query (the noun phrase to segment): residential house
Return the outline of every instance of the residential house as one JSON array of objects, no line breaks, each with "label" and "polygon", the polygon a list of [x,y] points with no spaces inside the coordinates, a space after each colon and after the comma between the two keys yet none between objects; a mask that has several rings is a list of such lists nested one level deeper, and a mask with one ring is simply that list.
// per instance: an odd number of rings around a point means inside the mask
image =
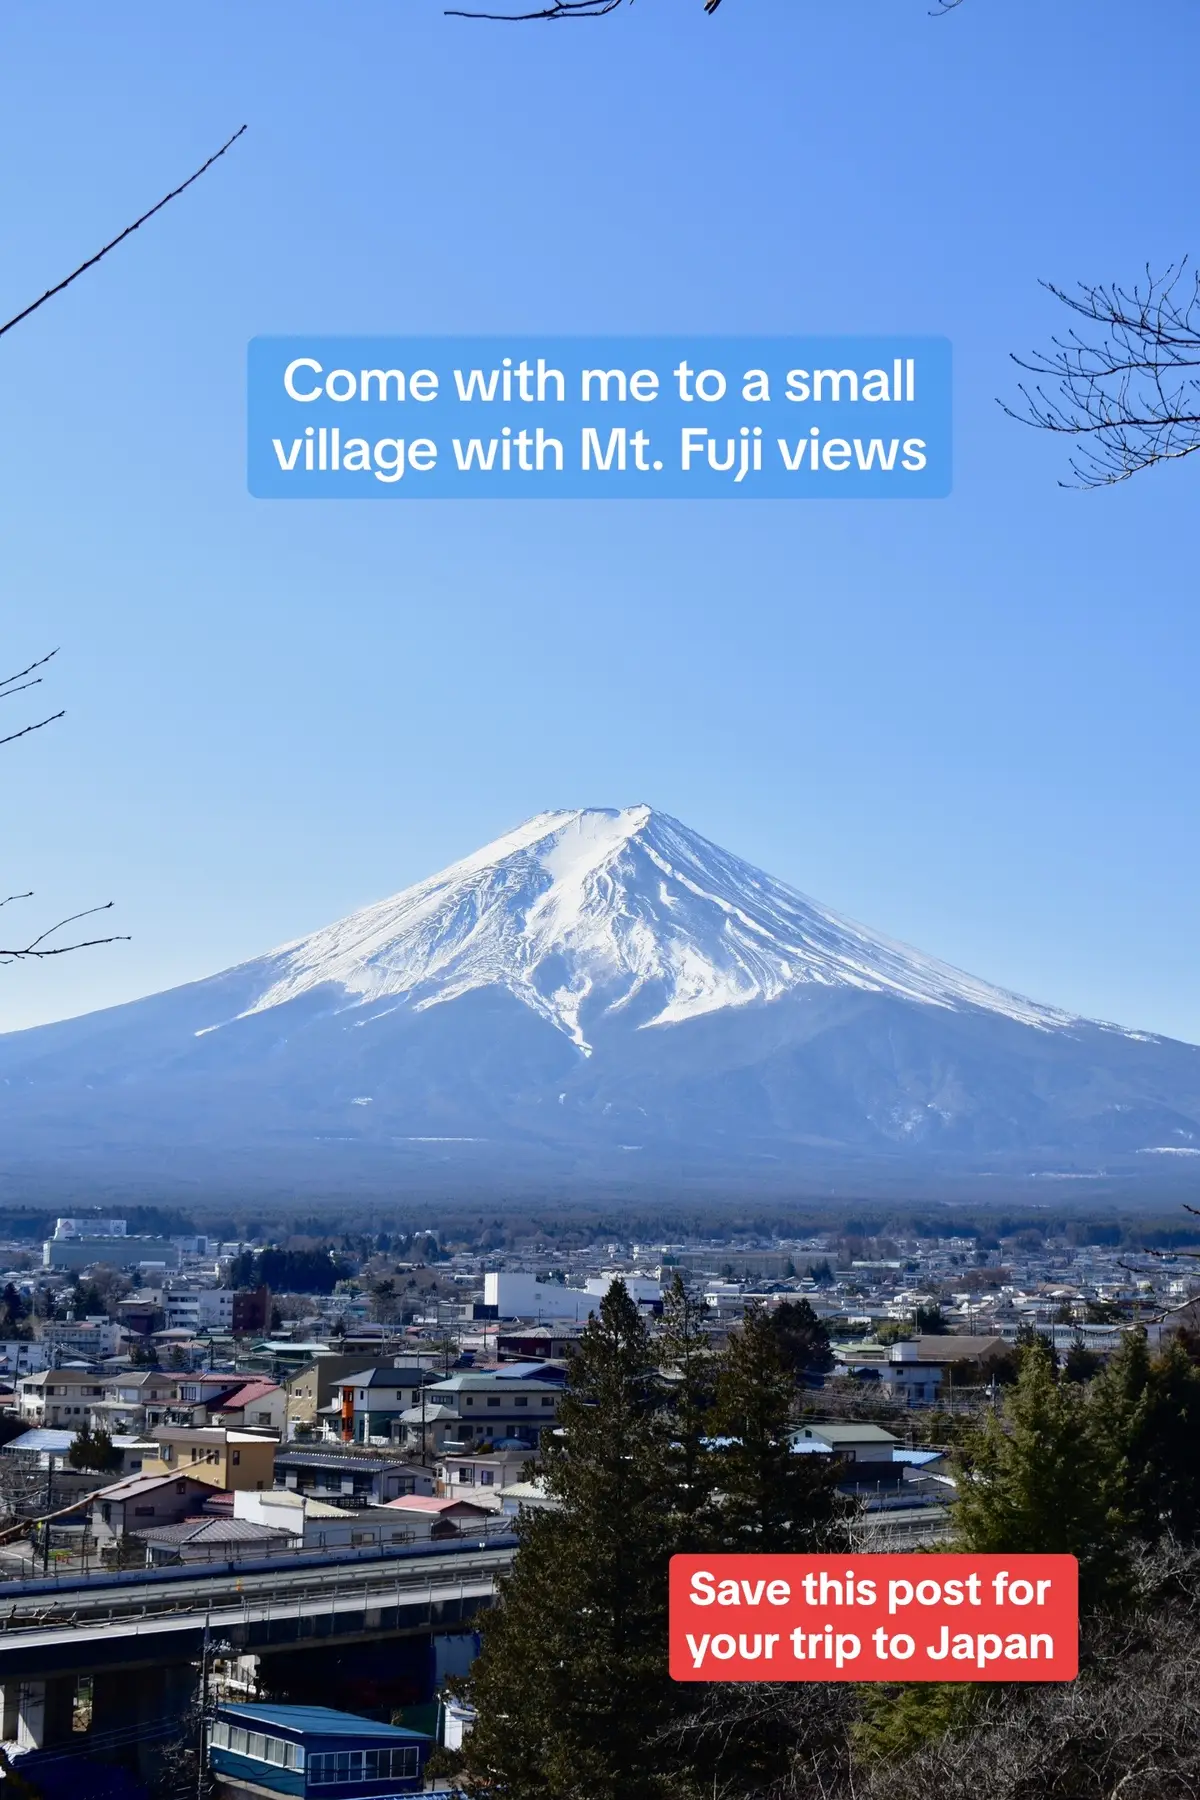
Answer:
[{"label": "residential house", "polygon": [[427,1537],[435,1540],[477,1535],[495,1521],[495,1509],[467,1500],[445,1496],[409,1495],[390,1502],[384,1510],[401,1516],[416,1537]]},{"label": "residential house", "polygon": [[337,1413],[332,1422],[336,1433],[343,1441],[364,1444],[387,1444],[393,1442],[404,1411],[417,1405],[423,1388],[431,1382],[429,1372],[419,1364],[386,1364],[365,1368],[343,1375],[337,1383]]},{"label": "residential house", "polygon": [[337,1794],[338,1800],[359,1800],[422,1791],[425,1767],[434,1744],[430,1736],[324,1707],[219,1702],[207,1734],[208,1764],[223,1793],[241,1800],[241,1796]]},{"label": "residential house", "polygon": [[205,1562],[225,1562],[266,1557],[290,1550],[292,1541],[286,1532],[235,1517],[203,1515],[174,1523],[138,1529],[133,1535],[145,1546],[147,1567],[156,1567]]},{"label": "residential house", "polygon": [[277,1489],[265,1493],[241,1491],[234,1495],[234,1518],[243,1519],[287,1533],[292,1548],[313,1551],[347,1548],[364,1549],[409,1543],[420,1534],[386,1505],[351,1511],[307,1495]]},{"label": "residential house", "polygon": [[[531,1454],[525,1446],[510,1448],[498,1446],[492,1449],[470,1452],[444,1453],[434,1465],[436,1495],[486,1499],[490,1493],[498,1494],[507,1487],[521,1480]],[[469,1496],[464,1494],[465,1489],[473,1490]]]},{"label": "residential house", "polygon": [[543,1478],[536,1478],[528,1481],[518,1481],[505,1488],[501,1494],[501,1511],[505,1517],[516,1520],[524,1510],[559,1510],[562,1502],[548,1493]]},{"label": "residential house", "polygon": [[422,1460],[441,1453],[447,1445],[462,1446],[463,1438],[457,1405],[437,1403],[431,1399],[432,1388],[426,1388],[418,1405],[404,1409],[396,1423],[396,1441],[408,1451],[421,1456]]},{"label": "residential house", "polygon": [[870,1342],[835,1346],[834,1353],[839,1368],[866,1380],[876,1380],[889,1392],[913,1406],[936,1404],[944,1388],[951,1392],[955,1384],[975,1386],[987,1381],[989,1368],[1006,1353],[1007,1346],[1000,1335],[945,1335],[924,1335],[886,1345]]},{"label": "residential house", "polygon": [[228,1427],[269,1431],[282,1438],[286,1419],[286,1393],[283,1387],[265,1378],[256,1378],[240,1386],[208,1409],[212,1423]]},{"label": "residential house", "polygon": [[173,1425],[202,1426],[209,1424],[228,1398],[257,1377],[235,1372],[223,1373],[188,1371],[177,1376],[177,1397],[165,1422]]},{"label": "residential house", "polygon": [[90,1531],[101,1548],[137,1531],[174,1523],[197,1514],[212,1491],[211,1485],[192,1476],[170,1476],[141,1474],[127,1477],[98,1490],[91,1496]]},{"label": "residential house", "polygon": [[317,1428],[319,1423],[318,1414],[334,1399],[341,1378],[365,1368],[362,1355],[325,1353],[320,1346],[303,1346],[311,1357],[306,1366],[289,1375],[284,1384],[287,1394],[286,1435],[289,1440],[299,1432]]},{"label": "residential house", "polygon": [[[422,1393],[419,1405],[405,1410],[399,1423],[407,1446],[443,1452],[449,1443],[474,1448],[506,1438],[536,1451],[544,1432],[552,1431],[565,1383],[565,1371],[554,1364],[502,1364],[493,1369],[459,1372],[429,1385]],[[446,1409],[439,1417],[431,1445],[429,1414],[435,1409]]]},{"label": "residential house", "polygon": [[[3,1445],[0,1455],[27,1459],[43,1470],[57,1470],[62,1477],[72,1473],[67,1460],[78,1429],[32,1427]],[[144,1440],[131,1436],[119,1435],[113,1438],[113,1449],[119,1459],[114,1470],[123,1476],[140,1473],[145,1446]],[[95,1479],[93,1472],[87,1472],[90,1479]],[[104,1484],[101,1476],[96,1485]]]},{"label": "residential house", "polygon": [[98,1377],[90,1371],[61,1368],[44,1371],[22,1378],[18,1385],[18,1410],[22,1419],[31,1426],[57,1427],[77,1430],[87,1425],[91,1404],[104,1398],[103,1385]]},{"label": "residential house", "polygon": [[23,1375],[36,1373],[48,1368],[49,1359],[41,1342],[21,1340],[0,1340],[0,1369],[11,1380]]},{"label": "residential house", "polygon": [[233,1491],[240,1489],[270,1489],[274,1483],[275,1440],[263,1435],[218,1427],[197,1428],[161,1426],[156,1429],[143,1457],[143,1471],[147,1474],[190,1474],[216,1488]]},{"label": "residential house", "polygon": [[129,1370],[118,1376],[103,1380],[101,1397],[92,1403],[88,1420],[93,1429],[102,1428],[113,1434],[145,1433],[164,1421],[173,1407],[177,1391],[177,1378],[164,1372]]},{"label": "residential house", "polygon": [[351,1508],[385,1504],[394,1499],[432,1485],[428,1471],[418,1469],[392,1458],[376,1458],[346,1453],[295,1448],[288,1446],[276,1451],[275,1476],[289,1491]]},{"label": "residential house", "polygon": [[878,1426],[857,1423],[835,1424],[802,1425],[793,1435],[793,1448],[834,1455],[846,1463],[875,1467],[892,1463],[894,1450],[899,1447],[899,1440],[892,1434]]}]

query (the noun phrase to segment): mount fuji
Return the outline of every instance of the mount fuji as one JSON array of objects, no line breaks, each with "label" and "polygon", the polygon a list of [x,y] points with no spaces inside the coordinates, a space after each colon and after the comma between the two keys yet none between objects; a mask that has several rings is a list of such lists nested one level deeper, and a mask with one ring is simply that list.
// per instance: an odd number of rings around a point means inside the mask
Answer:
[{"label": "mount fuji", "polygon": [[654,1185],[659,1192],[717,1185],[747,1193],[834,1185],[926,1188],[933,1180],[1139,1177],[1185,1166],[1200,1153],[1200,1047],[1079,1018],[995,987],[840,917],[649,807],[546,812],[437,875],[308,936],[207,979],[74,1020],[0,1036],[0,1178],[7,1189],[316,1191],[384,1195],[423,1190],[469,1195],[541,1187]]}]

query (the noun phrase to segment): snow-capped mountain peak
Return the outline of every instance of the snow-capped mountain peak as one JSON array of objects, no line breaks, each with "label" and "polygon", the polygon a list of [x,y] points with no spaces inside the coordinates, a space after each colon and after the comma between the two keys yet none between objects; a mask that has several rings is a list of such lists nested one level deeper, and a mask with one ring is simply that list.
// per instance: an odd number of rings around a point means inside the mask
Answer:
[{"label": "snow-capped mountain peak", "polygon": [[641,1029],[674,1025],[714,1011],[771,1001],[794,989],[816,986],[889,994],[943,1009],[979,1008],[1046,1029],[1073,1023],[1070,1016],[998,989],[849,922],[702,838],[666,814],[640,806],[544,812],[440,873],[263,958],[264,990],[241,1017],[270,1010],[320,988],[341,989],[346,1006],[428,1009],[477,989],[503,988],[562,1031],[586,1054],[597,1020],[632,1011]]}]

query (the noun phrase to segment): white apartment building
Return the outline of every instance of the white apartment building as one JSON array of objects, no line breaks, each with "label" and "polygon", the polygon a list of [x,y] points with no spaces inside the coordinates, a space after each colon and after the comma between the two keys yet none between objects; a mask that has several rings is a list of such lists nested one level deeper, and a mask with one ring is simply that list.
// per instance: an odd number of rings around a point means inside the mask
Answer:
[{"label": "white apartment building", "polygon": [[232,1289],[216,1288],[167,1288],[162,1295],[167,1329],[182,1329],[194,1332],[225,1332],[231,1330],[233,1322],[234,1295]]},{"label": "white apartment building", "polygon": [[49,1363],[56,1364],[72,1360],[99,1361],[117,1354],[120,1348],[121,1328],[104,1314],[79,1320],[46,1322],[42,1340]]}]

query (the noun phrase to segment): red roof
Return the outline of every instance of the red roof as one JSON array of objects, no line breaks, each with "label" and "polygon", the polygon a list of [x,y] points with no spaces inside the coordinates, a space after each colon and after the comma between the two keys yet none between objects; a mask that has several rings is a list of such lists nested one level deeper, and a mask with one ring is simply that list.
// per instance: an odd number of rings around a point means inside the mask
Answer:
[{"label": "red roof", "polygon": [[222,1399],[216,1407],[217,1411],[243,1410],[247,1406],[255,1403],[278,1390],[278,1383],[263,1379],[251,1380]]}]

